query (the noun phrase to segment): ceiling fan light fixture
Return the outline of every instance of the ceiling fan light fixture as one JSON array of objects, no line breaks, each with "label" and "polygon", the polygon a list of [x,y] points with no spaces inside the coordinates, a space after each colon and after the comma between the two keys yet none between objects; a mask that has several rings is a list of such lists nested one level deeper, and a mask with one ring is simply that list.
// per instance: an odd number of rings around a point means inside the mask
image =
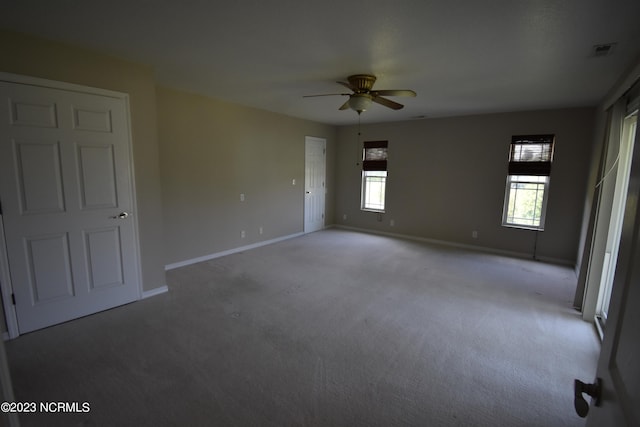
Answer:
[{"label": "ceiling fan light fixture", "polygon": [[360,113],[364,111],[368,108],[372,101],[371,95],[362,93],[364,94],[355,94],[351,95],[349,102],[349,107],[356,112]]}]

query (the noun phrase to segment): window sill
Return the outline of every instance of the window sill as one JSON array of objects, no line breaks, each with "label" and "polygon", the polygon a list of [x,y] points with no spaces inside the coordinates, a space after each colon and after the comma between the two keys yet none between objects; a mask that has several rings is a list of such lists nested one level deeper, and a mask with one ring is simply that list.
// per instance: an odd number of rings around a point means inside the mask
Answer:
[{"label": "window sill", "polygon": [[521,229],[525,230],[538,231],[544,231],[544,227],[540,227],[530,226],[515,224],[507,224],[503,223],[502,225],[503,227]]},{"label": "window sill", "polygon": [[361,208],[361,211],[365,212],[380,213],[385,213],[385,210],[379,210],[367,208]]}]

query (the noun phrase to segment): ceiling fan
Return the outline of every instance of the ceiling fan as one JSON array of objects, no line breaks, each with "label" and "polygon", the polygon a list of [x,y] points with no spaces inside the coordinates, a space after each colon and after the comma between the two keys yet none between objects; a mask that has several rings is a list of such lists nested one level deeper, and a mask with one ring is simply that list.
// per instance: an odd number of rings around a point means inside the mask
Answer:
[{"label": "ceiling fan", "polygon": [[384,96],[396,96],[415,97],[416,93],[411,90],[371,90],[376,80],[376,76],[365,74],[358,74],[347,77],[348,82],[337,81],[337,83],[343,85],[354,93],[340,93],[317,95],[308,95],[303,97],[333,96],[338,95],[350,97],[338,110],[343,110],[351,108],[359,114],[366,110],[372,102],[376,103],[395,110],[401,109],[405,106],[401,104],[383,97]]}]

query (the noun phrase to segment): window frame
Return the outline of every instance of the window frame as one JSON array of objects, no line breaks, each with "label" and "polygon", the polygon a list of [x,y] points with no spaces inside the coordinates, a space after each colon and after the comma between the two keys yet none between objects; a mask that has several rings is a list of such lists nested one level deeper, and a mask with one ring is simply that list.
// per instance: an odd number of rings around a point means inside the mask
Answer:
[{"label": "window frame", "polygon": [[[384,213],[386,208],[386,188],[388,173],[387,171],[369,171],[363,170],[361,180],[361,210],[364,211],[380,213]],[[382,198],[382,207],[378,208],[367,206],[367,190],[369,187],[370,183],[367,183],[367,178],[371,178],[373,177],[378,177],[382,178],[383,193]],[[373,175],[375,174],[385,174],[383,175]],[[367,175],[370,173],[372,175]]]},{"label": "window frame", "polygon": [[[513,135],[509,150],[509,158],[508,169],[503,206],[502,221],[502,226],[539,231],[544,231],[550,184],[551,165],[553,161],[555,138],[555,134],[542,134],[540,135]],[[509,221],[509,207],[512,195],[512,185],[519,182],[525,184],[543,184],[542,193],[542,201],[538,225],[529,224],[518,222]],[[533,149],[528,155],[522,152],[528,145]],[[535,211],[534,216],[529,220],[533,223],[536,219]]]},{"label": "window frame", "polygon": [[[507,175],[502,220],[502,226],[506,227],[524,229],[539,231],[544,231],[546,215],[546,210],[548,201],[548,197],[550,182],[550,176],[544,176],[545,180],[541,182],[532,180],[527,181],[526,178],[540,178],[539,176],[527,175]],[[514,222],[509,222],[509,204],[511,197],[511,184],[515,182],[537,184],[542,184],[543,186],[542,193],[543,191],[541,210],[538,225],[525,224]]]},{"label": "window frame", "polygon": [[[362,163],[360,201],[360,210],[365,211],[379,213],[384,213],[386,209],[386,190],[388,175],[387,167],[388,153],[388,141],[384,140],[382,141],[364,141],[362,148]],[[368,197],[370,185],[367,181],[368,173],[371,173],[371,176],[383,177],[382,188],[382,199],[381,208],[367,206]]]}]

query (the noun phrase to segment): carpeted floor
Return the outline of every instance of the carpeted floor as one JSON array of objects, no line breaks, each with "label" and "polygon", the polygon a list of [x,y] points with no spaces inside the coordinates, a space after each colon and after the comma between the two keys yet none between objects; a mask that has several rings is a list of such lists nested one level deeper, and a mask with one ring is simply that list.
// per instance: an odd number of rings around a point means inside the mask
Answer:
[{"label": "carpeted floor", "polygon": [[488,426],[584,426],[573,410],[573,378],[588,380],[594,377],[599,348],[594,330],[571,307],[577,277],[570,268],[369,234],[340,230],[326,230],[253,250],[178,269],[168,272],[169,293],[23,336],[6,344],[18,401],[89,402],[90,412],[78,414],[31,414],[20,417],[24,426]]}]

